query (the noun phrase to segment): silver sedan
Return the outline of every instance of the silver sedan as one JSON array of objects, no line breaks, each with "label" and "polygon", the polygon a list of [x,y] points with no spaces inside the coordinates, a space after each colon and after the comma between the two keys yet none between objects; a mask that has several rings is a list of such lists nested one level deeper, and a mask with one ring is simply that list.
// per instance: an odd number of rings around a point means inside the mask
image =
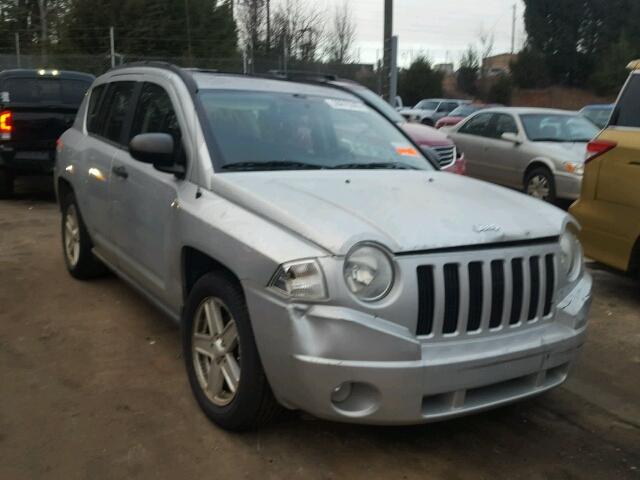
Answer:
[{"label": "silver sedan", "polygon": [[519,189],[532,196],[552,202],[558,199],[576,200],[580,195],[587,143],[599,133],[594,125],[576,113],[560,110],[525,108],[497,108],[479,112],[451,129],[449,133],[459,148],[465,153],[467,160],[467,174],[472,177]]}]

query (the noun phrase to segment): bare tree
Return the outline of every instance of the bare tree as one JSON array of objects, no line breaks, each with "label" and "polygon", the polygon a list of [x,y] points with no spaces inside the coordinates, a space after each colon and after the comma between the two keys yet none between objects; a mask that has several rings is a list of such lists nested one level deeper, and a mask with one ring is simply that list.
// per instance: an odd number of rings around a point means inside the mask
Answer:
[{"label": "bare tree", "polygon": [[351,53],[356,36],[356,27],[353,21],[351,10],[347,2],[343,1],[342,5],[335,8],[332,29],[327,40],[326,53],[329,61],[339,63],[346,63],[352,60]]},{"label": "bare tree", "polygon": [[265,27],[268,23],[266,14],[267,12],[265,0],[243,0],[239,5],[238,17],[239,27],[242,42],[245,48],[253,58],[254,51],[259,50],[263,40],[263,36],[265,31]]},{"label": "bare tree", "polygon": [[277,6],[272,21],[272,49],[281,52],[292,59],[308,62],[315,61],[319,56],[320,45],[324,32],[324,20],[321,10],[316,6],[306,6],[299,0],[287,0]]},{"label": "bare tree", "polygon": [[490,57],[493,53],[494,48],[495,44],[495,38],[493,33],[481,30],[479,34],[479,52],[481,60],[481,76],[486,76],[485,67],[485,63],[486,59]]}]

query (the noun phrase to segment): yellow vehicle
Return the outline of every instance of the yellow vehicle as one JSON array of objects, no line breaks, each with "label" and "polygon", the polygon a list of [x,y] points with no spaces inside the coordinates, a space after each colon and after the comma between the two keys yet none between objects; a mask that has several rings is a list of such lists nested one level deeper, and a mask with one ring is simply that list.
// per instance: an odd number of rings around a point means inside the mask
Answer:
[{"label": "yellow vehicle", "polygon": [[588,146],[588,156],[585,163],[585,169],[581,197],[571,208],[571,212],[580,222],[583,228],[581,239],[587,256],[604,264],[626,272],[637,273],[640,269],[640,59],[628,64],[632,72],[620,95],[608,126]]}]

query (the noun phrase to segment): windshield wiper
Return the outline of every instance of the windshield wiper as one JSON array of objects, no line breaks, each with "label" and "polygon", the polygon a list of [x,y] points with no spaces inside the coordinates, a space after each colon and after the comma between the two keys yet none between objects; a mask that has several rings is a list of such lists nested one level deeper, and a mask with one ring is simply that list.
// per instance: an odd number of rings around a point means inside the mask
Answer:
[{"label": "windshield wiper", "polygon": [[417,168],[407,165],[398,163],[388,162],[379,162],[377,163],[352,163],[342,164],[330,167],[332,169],[388,169],[417,170]]},{"label": "windshield wiper", "polygon": [[319,165],[310,164],[302,162],[290,161],[282,160],[284,161],[279,161],[257,162],[253,161],[247,162],[240,162],[228,164],[222,167],[223,170],[232,171],[244,171],[267,170],[292,170],[315,169],[320,169],[325,168]]}]

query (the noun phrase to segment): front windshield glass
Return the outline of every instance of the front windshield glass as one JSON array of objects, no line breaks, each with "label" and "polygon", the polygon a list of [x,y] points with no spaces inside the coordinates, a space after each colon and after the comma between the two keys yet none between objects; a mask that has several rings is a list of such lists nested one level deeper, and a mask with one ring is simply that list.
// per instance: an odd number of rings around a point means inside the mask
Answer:
[{"label": "front windshield glass", "polygon": [[436,101],[432,101],[424,100],[420,102],[415,106],[415,109],[428,110],[436,110],[440,104],[440,102]]},{"label": "front windshield glass", "polygon": [[599,130],[589,121],[581,116],[577,115],[547,114],[526,114],[520,116],[528,138],[532,141],[563,142],[589,142],[598,134]]},{"label": "front windshield glass", "polygon": [[342,99],[294,94],[266,92],[217,90],[203,90],[199,94],[210,129],[221,155],[220,163],[223,171],[291,170],[314,169],[407,169],[430,170],[434,169],[425,158],[395,126],[384,117],[358,99]]},{"label": "front windshield glass", "polygon": [[379,110],[392,121],[396,123],[405,123],[406,119],[395,110],[392,106],[379,96],[370,90],[365,88],[357,90],[357,94],[366,100],[370,104]]},{"label": "front windshield glass", "polygon": [[475,105],[462,105],[451,112],[450,116],[459,117],[466,117],[482,109],[482,107]]}]

